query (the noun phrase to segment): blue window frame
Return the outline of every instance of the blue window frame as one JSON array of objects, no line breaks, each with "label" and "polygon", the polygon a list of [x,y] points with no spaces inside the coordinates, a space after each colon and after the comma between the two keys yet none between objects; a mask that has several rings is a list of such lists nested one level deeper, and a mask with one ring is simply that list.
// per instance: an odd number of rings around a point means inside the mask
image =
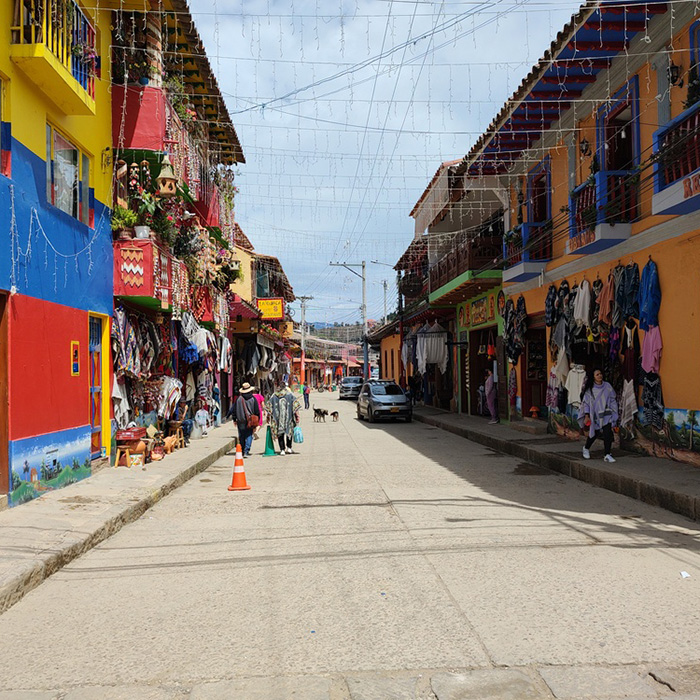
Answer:
[{"label": "blue window frame", "polygon": [[700,63],[700,19],[692,24],[689,30],[690,48],[690,66],[698,66]]},{"label": "blue window frame", "polygon": [[639,163],[641,151],[639,121],[639,97],[638,76],[634,76],[613,95],[608,103],[598,110],[596,127],[597,135],[597,145],[596,152],[600,169],[606,171],[624,171],[631,170]]}]

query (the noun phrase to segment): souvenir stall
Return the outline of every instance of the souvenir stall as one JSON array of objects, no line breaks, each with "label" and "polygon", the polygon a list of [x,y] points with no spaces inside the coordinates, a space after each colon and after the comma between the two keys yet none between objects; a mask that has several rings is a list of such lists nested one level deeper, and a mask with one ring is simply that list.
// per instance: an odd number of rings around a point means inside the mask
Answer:
[{"label": "souvenir stall", "polygon": [[549,331],[548,345],[551,362],[548,374],[546,401],[550,414],[550,425],[560,434],[576,438],[580,436],[578,412],[588,372],[599,367],[617,394],[621,434],[631,439],[635,434],[635,417],[639,414],[645,424],[662,431],[666,428],[659,370],[662,342],[658,319],[661,300],[661,291],[656,263],[649,257],[640,275],[638,263],[631,261],[625,265],[618,263],[602,278],[598,272],[592,281],[584,274],[580,280],[561,280],[558,285],[550,284],[545,297],[545,323]]},{"label": "souvenir stall", "polygon": [[432,324],[428,321],[417,331],[415,338],[415,366],[417,371],[423,378],[422,388],[423,394],[423,401],[425,405],[434,405],[441,408],[449,408],[452,395],[451,376],[448,372],[449,358],[448,344],[449,336],[448,331],[435,320]]}]

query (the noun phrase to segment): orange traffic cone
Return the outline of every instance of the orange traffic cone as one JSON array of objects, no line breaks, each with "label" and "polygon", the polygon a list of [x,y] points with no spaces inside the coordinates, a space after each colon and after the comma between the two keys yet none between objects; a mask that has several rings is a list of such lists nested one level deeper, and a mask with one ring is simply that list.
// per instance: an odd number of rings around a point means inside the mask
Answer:
[{"label": "orange traffic cone", "polygon": [[231,485],[228,487],[228,491],[248,490],[251,488],[247,483],[245,474],[244,463],[241,444],[239,442],[236,446],[236,454]]}]

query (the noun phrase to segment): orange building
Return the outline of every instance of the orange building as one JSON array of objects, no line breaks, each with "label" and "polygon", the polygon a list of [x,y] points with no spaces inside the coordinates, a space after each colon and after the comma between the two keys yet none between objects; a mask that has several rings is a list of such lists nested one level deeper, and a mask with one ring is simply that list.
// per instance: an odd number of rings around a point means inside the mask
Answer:
[{"label": "orange building", "polygon": [[[669,5],[663,2],[628,4],[589,2],[568,23],[464,159],[447,165],[445,184],[416,234],[429,240],[435,220],[466,222],[459,245],[454,241],[431,262],[431,273],[469,239],[483,233],[483,225],[496,217],[504,230],[502,251],[496,263],[471,266],[472,277],[501,268],[506,306],[499,327],[498,374],[507,380],[509,392],[501,391],[500,415],[516,419],[534,409],[558,432],[578,438],[577,409],[580,373],[600,365],[621,398],[633,396],[638,412],[622,417],[620,440],[629,447],[700,464],[700,439],[695,435],[700,413],[700,376],[692,362],[700,351],[700,297],[694,289],[700,270],[700,18],[693,4]],[[444,284],[442,298],[429,294],[433,308],[446,299],[457,311],[466,302]],[[659,334],[663,345],[659,360]]]}]

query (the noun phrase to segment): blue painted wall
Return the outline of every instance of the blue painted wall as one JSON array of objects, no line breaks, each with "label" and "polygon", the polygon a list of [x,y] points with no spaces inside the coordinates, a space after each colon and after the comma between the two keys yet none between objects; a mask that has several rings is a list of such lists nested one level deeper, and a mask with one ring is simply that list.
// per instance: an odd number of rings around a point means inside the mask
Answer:
[{"label": "blue painted wall", "polygon": [[[46,163],[13,138],[11,144],[11,179],[0,174],[0,289],[9,290],[14,282],[17,292],[83,310],[88,310],[111,315],[113,304],[113,251],[109,207],[95,200],[93,194],[95,229],[91,228],[46,202]],[[14,239],[11,234],[13,202],[17,234]],[[98,159],[93,159],[93,168],[98,167]]]}]

